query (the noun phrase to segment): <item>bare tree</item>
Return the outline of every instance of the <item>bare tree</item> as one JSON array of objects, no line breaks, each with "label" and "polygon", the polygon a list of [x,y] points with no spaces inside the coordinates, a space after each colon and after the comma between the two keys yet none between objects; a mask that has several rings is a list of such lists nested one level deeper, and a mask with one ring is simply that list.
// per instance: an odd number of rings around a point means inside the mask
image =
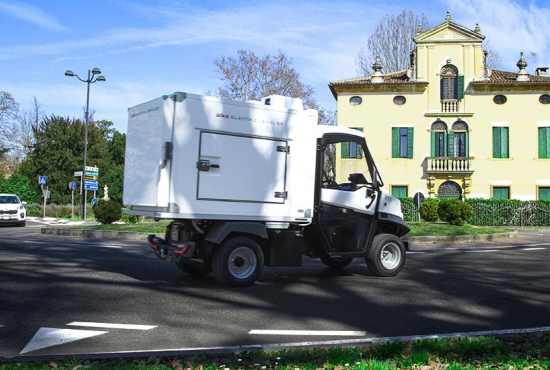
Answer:
[{"label": "bare tree", "polygon": [[490,41],[486,39],[483,43],[483,50],[487,52],[486,58],[485,60],[485,64],[493,70],[502,68],[501,67],[501,63],[502,59],[497,50],[491,49],[490,45]]},{"label": "bare tree", "polygon": [[379,21],[375,30],[368,38],[366,48],[361,48],[356,59],[357,72],[359,76],[370,76],[373,72],[372,67],[377,55],[379,55],[383,66],[383,71],[387,73],[405,70],[410,67],[410,53],[415,47],[413,39],[416,36],[419,26],[424,30],[429,29],[429,24],[427,16],[423,13],[419,15],[412,11],[403,10],[400,14],[388,14]]},{"label": "bare tree", "polygon": [[281,51],[276,55],[266,55],[260,58],[252,51],[238,49],[236,58],[223,56],[214,62],[217,68],[216,72],[220,73],[223,86],[218,89],[216,95],[222,98],[246,101],[253,100],[259,100],[263,97],[275,94],[298,98],[302,99],[307,108],[317,109],[318,105],[314,97],[314,91],[312,87],[302,82],[298,73],[292,66],[292,59]]}]

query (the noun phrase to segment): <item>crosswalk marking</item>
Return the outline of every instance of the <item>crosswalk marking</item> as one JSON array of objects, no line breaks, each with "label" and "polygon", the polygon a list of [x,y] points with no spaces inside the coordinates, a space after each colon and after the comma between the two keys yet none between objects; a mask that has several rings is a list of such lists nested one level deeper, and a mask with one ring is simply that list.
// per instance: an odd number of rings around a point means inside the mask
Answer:
[{"label": "crosswalk marking", "polygon": [[96,328],[117,329],[143,330],[150,330],[155,328],[158,326],[146,325],[120,324],[112,323],[107,323],[85,322],[73,322],[66,324],[69,326],[92,327]]}]

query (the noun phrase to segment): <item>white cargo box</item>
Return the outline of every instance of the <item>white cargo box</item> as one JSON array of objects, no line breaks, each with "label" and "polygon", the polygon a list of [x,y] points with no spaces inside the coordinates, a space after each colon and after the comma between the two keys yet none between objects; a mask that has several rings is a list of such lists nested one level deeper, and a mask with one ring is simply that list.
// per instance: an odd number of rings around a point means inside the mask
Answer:
[{"label": "white cargo box", "polygon": [[161,218],[180,219],[244,220],[309,223],[313,213],[317,114],[316,110],[303,110],[300,100],[275,96],[265,98],[260,102],[240,102],[177,92],[129,109],[125,164],[123,202],[132,207],[127,213]]}]

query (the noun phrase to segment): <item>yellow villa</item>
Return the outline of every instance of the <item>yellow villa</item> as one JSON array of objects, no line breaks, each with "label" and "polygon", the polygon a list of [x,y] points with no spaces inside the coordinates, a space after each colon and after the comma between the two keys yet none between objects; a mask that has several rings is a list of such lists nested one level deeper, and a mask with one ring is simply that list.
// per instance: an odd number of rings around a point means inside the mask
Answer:
[{"label": "yellow villa", "polygon": [[[448,13],[444,23],[425,31],[419,29],[414,41],[417,47],[411,54],[410,69],[382,75],[379,59],[373,66],[375,72],[372,76],[331,82],[329,86],[337,101],[338,125],[359,129],[365,133],[370,150],[386,185],[396,197],[411,196],[420,191],[425,197],[454,198],[491,198],[529,200],[541,199],[550,200],[550,80],[547,67],[538,67],[534,75],[526,73],[527,64],[521,53],[516,71],[510,72],[492,70],[485,63],[487,55],[482,46],[483,36],[478,26],[473,30],[454,23]],[[358,154],[343,146],[337,150],[336,166],[337,182],[345,182],[348,173],[366,171],[366,165]]]}]

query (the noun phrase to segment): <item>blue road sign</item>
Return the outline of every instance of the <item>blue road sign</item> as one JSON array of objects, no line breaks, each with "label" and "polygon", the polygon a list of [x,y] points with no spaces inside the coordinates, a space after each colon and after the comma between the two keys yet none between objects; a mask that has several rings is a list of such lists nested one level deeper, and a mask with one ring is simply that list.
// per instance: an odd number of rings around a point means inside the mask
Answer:
[{"label": "blue road sign", "polygon": [[46,185],[47,181],[47,177],[45,176],[39,176],[38,184],[41,185]]},{"label": "blue road sign", "polygon": [[91,202],[91,205],[94,206],[98,201],[98,199],[97,198],[93,198]]},{"label": "blue road sign", "polygon": [[69,185],[69,189],[73,191],[76,189],[76,182],[72,181],[74,182],[70,182]]},{"label": "blue road sign", "polygon": [[85,189],[88,190],[98,190],[98,181],[89,180],[85,180],[84,183]]}]

